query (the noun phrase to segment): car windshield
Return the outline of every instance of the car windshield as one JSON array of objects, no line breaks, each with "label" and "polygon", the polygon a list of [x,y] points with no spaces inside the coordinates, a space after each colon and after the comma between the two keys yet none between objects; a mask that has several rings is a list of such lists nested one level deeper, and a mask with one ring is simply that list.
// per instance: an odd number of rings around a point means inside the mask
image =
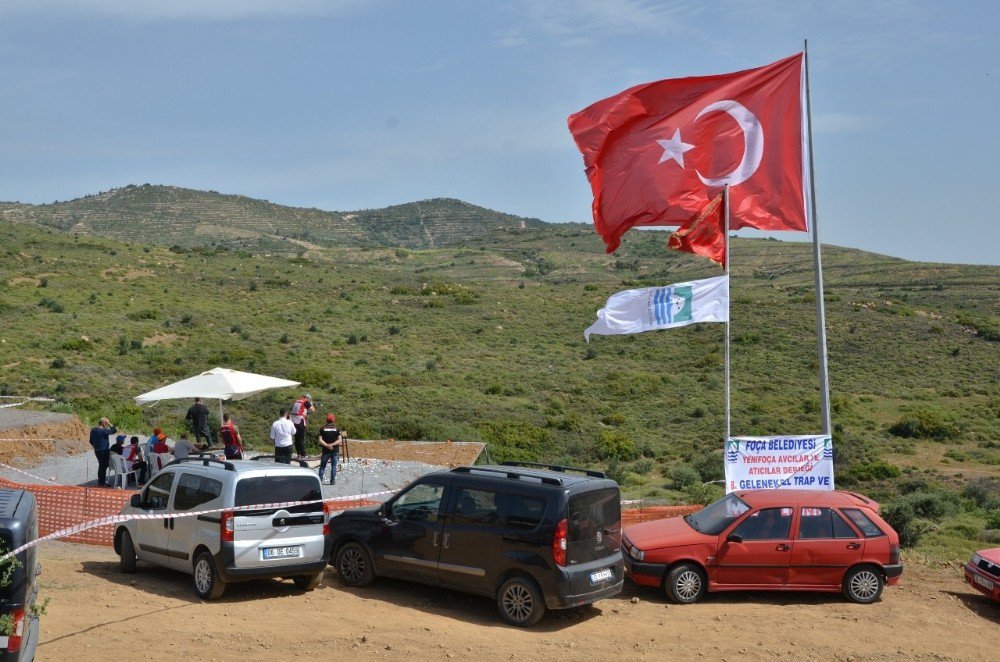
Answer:
[{"label": "car windshield", "polygon": [[685,516],[685,521],[695,530],[708,535],[717,535],[731,523],[743,514],[749,510],[749,506],[732,493],[708,506],[692,515]]}]

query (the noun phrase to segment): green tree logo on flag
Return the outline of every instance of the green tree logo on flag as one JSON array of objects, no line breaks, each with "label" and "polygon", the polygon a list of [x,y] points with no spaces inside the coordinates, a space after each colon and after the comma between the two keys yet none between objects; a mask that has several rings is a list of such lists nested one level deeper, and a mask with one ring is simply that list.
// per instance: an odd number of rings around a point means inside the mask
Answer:
[{"label": "green tree logo on flag", "polygon": [[674,288],[671,304],[676,311],[673,316],[673,322],[691,321],[692,317],[692,300],[693,298],[691,286],[682,286]]}]

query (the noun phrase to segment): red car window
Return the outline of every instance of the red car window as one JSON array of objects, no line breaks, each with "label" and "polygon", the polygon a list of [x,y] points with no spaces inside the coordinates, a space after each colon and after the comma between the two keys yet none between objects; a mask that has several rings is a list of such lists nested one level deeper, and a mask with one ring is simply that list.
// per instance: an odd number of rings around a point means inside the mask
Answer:
[{"label": "red car window", "polygon": [[767,508],[753,513],[737,526],[733,533],[741,536],[744,541],[757,540],[787,539],[789,536],[793,511],[789,506],[781,508]]},{"label": "red car window", "polygon": [[812,539],[857,538],[858,536],[842,517],[831,508],[802,508],[798,535],[798,539]]},{"label": "red car window", "polygon": [[886,534],[860,510],[856,509],[843,509],[844,514],[848,516],[858,527],[864,534],[866,538],[883,536]]}]

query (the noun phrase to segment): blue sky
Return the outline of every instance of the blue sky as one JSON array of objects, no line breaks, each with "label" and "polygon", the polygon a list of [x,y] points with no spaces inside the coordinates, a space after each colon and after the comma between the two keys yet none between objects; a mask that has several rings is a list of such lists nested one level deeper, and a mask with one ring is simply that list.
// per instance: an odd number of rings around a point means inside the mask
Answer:
[{"label": "blue sky", "polygon": [[657,2],[637,0],[520,1],[260,0],[5,0],[0,5],[0,199],[38,203],[68,199],[131,183],[160,183],[243,194],[285,204],[335,210],[369,208],[434,197],[454,197],[495,209],[550,221],[590,221],[590,191],[565,121],[569,114],[634,84],[664,78],[727,72],[766,64],[801,50],[803,38],[809,38],[821,241],[917,260],[1000,264],[1000,222],[995,191],[999,150],[1000,2],[853,1]]}]

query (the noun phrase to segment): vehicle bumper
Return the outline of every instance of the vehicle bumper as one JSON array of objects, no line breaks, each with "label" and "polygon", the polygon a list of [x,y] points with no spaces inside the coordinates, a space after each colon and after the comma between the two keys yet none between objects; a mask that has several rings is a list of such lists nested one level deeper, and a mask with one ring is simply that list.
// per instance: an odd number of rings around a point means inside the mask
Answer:
[{"label": "vehicle bumper", "polygon": [[965,578],[971,587],[996,601],[1000,602],[1000,581],[979,571],[979,569],[967,563],[964,567]]},{"label": "vehicle bumper", "polygon": [[887,579],[887,583],[890,585],[895,585],[898,581],[903,571],[903,564],[894,564],[892,565],[887,565],[883,566],[883,570]]},{"label": "vehicle bumper", "polygon": [[639,585],[659,587],[662,584],[666,566],[658,563],[648,563],[635,560],[627,553],[623,552],[624,563],[626,575],[635,583]]},{"label": "vehicle bumper", "polygon": [[213,557],[221,579],[230,583],[246,581],[257,579],[315,574],[324,571],[328,564],[328,554],[329,546],[327,543],[327,553],[322,558],[305,562],[278,564],[260,567],[239,568],[234,565],[234,550],[231,544],[223,543],[221,549]]},{"label": "vehicle bumper", "polygon": [[[620,593],[623,587],[624,569],[620,553],[607,558],[570,567],[560,569],[552,585],[542,586],[545,601],[547,609],[565,609],[593,603],[599,600],[611,597]],[[591,575],[602,570],[611,570],[611,577],[597,582],[591,581]]]}]

